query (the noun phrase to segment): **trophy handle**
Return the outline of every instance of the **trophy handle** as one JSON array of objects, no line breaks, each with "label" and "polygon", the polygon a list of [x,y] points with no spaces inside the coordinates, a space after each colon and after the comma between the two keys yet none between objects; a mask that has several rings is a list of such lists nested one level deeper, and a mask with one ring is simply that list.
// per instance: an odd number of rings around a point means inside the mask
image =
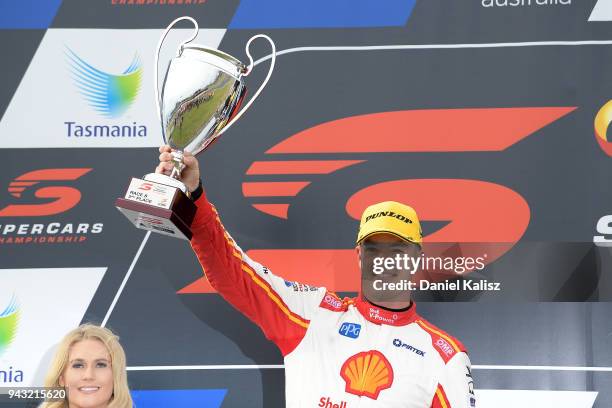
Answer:
[{"label": "trophy handle", "polygon": [[251,73],[254,66],[253,58],[250,53],[250,46],[253,41],[258,38],[264,38],[270,43],[272,51],[270,68],[264,80],[258,89],[253,95],[253,96],[248,102],[217,135],[220,136],[242,116],[249,108],[267,84],[274,69],[276,57],[276,47],[274,41],[268,36],[264,34],[257,34],[249,39],[245,47],[246,53],[249,59],[248,71],[242,75],[247,76]]},{"label": "trophy handle", "polygon": [[189,16],[182,16],[174,20],[167,26],[158,43],[156,50],[154,68],[154,79],[155,99],[157,110],[159,116],[160,122],[162,119],[161,102],[159,92],[159,88],[158,67],[159,57],[162,45],[166,37],[170,30],[174,25],[180,21],[185,20],[191,21],[194,25],[194,31],[192,36],[187,40],[182,42],[179,47],[178,56],[182,51],[184,45],[194,40],[199,32],[199,26],[196,20]]}]

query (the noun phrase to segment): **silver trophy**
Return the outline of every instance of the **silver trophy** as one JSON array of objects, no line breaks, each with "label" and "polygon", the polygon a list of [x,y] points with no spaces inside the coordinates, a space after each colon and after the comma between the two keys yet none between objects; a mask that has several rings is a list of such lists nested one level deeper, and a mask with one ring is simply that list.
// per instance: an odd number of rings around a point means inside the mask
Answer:
[{"label": "silver trophy", "polygon": [[[184,167],[183,152],[187,151],[195,155],[208,148],[213,142],[233,125],[252,104],[266,85],[274,68],[276,56],[275,44],[267,35],[259,34],[254,36],[246,43],[246,53],[250,62],[248,66],[232,56],[216,49],[196,44],[190,44],[199,32],[198,24],[193,18],[185,16],[176,19],[167,27],[158,43],[155,59],[155,89],[157,108],[161,123],[164,142],[176,150],[173,154],[173,169],[170,176],[155,173],[147,174],[144,179],[133,178],[124,197],[116,199],[115,205],[138,228],[190,240],[192,236],[190,226],[197,208],[190,198],[187,188],[180,180],[180,174]],[[272,46],[271,63],[268,73],[262,84],[245,106],[240,110],[246,91],[243,78],[249,75],[255,65],[250,53],[250,43],[258,38],[267,39]],[[180,44],[176,57],[172,58],[168,65],[160,93],[158,75],[159,54],[165,38],[173,26],[181,20],[189,20],[195,25],[194,36]]]}]

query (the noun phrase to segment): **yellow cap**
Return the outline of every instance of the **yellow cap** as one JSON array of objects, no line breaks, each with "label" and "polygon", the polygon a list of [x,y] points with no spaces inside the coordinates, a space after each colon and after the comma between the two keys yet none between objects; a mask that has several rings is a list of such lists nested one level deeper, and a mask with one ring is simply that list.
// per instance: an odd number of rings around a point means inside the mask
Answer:
[{"label": "yellow cap", "polygon": [[366,208],[362,214],[357,241],[357,245],[370,236],[377,233],[388,233],[396,236],[404,240],[420,245],[422,244],[422,233],[419,220],[416,211],[411,207],[395,201],[387,201],[375,204]]}]

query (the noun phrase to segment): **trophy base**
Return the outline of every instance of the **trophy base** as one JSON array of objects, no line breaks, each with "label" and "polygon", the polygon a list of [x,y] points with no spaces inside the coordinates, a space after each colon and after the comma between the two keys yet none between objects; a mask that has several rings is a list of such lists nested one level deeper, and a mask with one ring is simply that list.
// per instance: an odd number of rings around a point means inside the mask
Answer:
[{"label": "trophy base", "polygon": [[197,208],[191,199],[179,188],[156,182],[133,178],[125,196],[116,200],[115,205],[137,228],[187,240],[191,240],[192,234],[190,227],[195,215]]}]

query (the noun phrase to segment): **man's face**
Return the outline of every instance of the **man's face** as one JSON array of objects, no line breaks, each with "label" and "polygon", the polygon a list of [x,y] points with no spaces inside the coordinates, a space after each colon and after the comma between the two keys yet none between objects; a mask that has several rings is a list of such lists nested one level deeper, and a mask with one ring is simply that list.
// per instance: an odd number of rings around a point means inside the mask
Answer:
[{"label": "man's face", "polygon": [[382,233],[372,235],[362,242],[357,248],[360,263],[362,282],[362,292],[367,299],[374,302],[396,301],[409,301],[410,295],[407,289],[402,290],[390,289],[388,285],[383,287],[383,283],[393,283],[398,284],[409,281],[416,271],[418,259],[421,253],[419,246],[405,241],[391,234]]}]

